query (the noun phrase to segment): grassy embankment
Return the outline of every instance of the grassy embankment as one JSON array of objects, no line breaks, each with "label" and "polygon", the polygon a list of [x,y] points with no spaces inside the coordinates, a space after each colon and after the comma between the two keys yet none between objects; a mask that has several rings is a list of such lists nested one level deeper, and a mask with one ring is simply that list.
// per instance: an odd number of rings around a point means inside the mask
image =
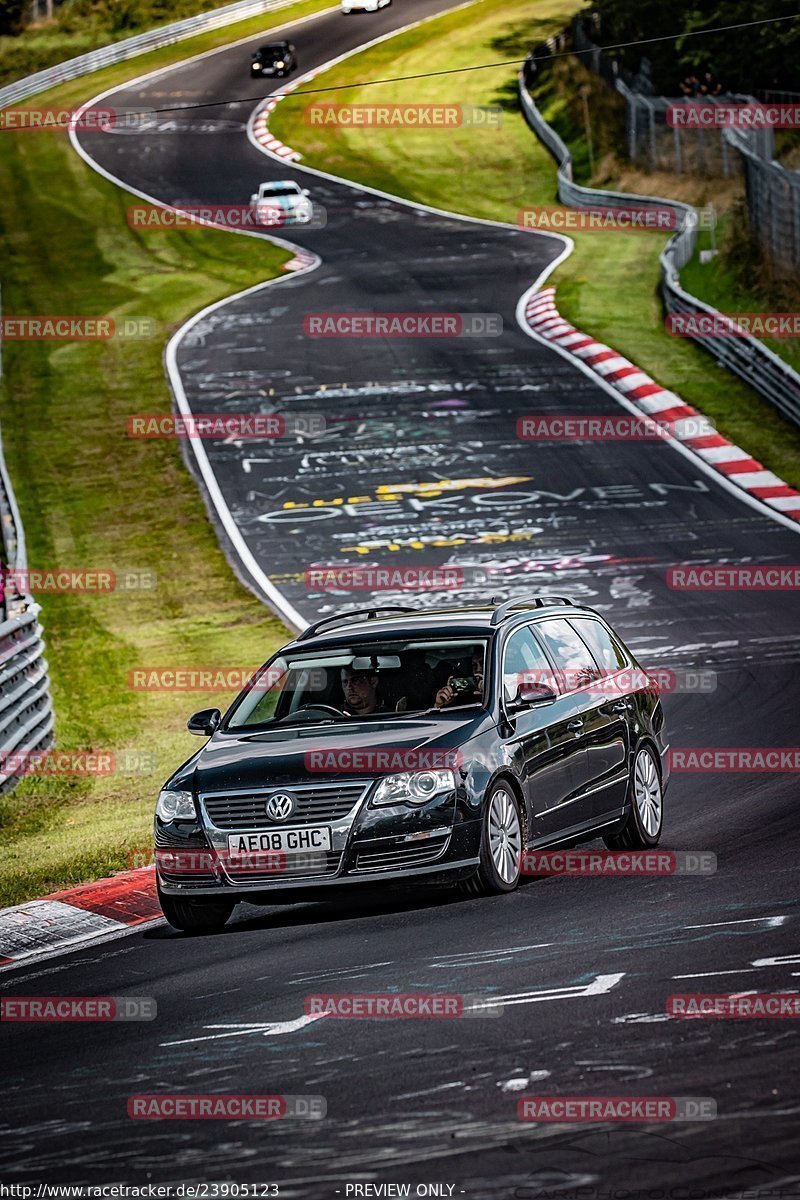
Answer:
[{"label": "grassy embankment", "polygon": [[[129,413],[171,411],[161,352],[171,332],[207,303],[281,273],[287,254],[269,243],[211,230],[156,232],[130,229],[125,211],[135,199],[95,174],[72,150],[64,132],[0,133],[0,232],[3,248],[1,275],[4,315],[54,313],[155,318],[159,332],[155,339],[83,343],[5,342],[0,413],[6,456],[25,524],[31,567],[146,569],[158,576],[156,591],[40,596],[57,717],[58,746],[67,750],[142,751],[155,754],[156,771],[146,775],[28,779],[0,801],[0,904],[9,904],[127,867],[130,850],[149,844],[154,795],[163,779],[199,744],[184,728],[187,714],[209,704],[225,706],[233,694],[132,691],[128,674],[136,667],[250,666],[261,662],[286,638],[282,625],[233,577],[176,441],[128,439],[124,420]],[[306,3],[141,57],[53,90],[34,103],[67,108],[139,74],[328,5]]]}]

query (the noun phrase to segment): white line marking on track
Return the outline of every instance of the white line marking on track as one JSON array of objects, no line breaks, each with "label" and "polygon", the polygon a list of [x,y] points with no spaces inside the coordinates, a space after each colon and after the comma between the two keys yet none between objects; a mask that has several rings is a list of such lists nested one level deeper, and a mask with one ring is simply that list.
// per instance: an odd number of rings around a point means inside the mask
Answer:
[{"label": "white line marking on track", "polygon": [[162,1047],[177,1046],[252,1034],[260,1034],[264,1036],[277,1036],[298,1031],[312,1023],[321,1019],[327,1015],[323,1013],[303,1016],[292,1020],[274,1023],[250,1023],[211,1025],[203,1027],[207,1029],[228,1031],[202,1036],[161,1043]]},{"label": "white line marking on track", "polygon": [[526,1004],[550,1000],[577,998],[607,994],[624,978],[625,972],[613,974],[599,975],[590,983],[585,985],[567,986],[494,996],[490,998],[491,1005],[503,1005]]},{"label": "white line marking on track", "polygon": [[683,928],[688,929],[693,929],[716,928],[735,925],[758,923],[765,923],[770,927],[775,927],[783,924],[787,921],[788,917],[784,915],[775,916],[740,919],[719,922],[688,925]]}]

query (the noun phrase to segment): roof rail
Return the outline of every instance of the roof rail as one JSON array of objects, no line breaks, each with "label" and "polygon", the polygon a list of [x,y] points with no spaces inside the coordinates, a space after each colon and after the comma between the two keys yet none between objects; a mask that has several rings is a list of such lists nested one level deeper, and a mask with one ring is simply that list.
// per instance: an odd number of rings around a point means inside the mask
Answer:
[{"label": "roof rail", "polygon": [[326,626],[342,622],[351,617],[365,617],[369,619],[376,619],[379,613],[412,613],[419,610],[406,606],[400,606],[389,605],[348,611],[322,619],[307,627],[296,637],[295,641],[301,641],[309,639]]},{"label": "roof rail", "polygon": [[514,608],[539,608],[554,604],[560,604],[572,606],[574,602],[571,598],[559,595],[543,594],[539,594],[509,599],[500,604],[495,610],[491,618],[491,625],[496,626],[506,619]]}]

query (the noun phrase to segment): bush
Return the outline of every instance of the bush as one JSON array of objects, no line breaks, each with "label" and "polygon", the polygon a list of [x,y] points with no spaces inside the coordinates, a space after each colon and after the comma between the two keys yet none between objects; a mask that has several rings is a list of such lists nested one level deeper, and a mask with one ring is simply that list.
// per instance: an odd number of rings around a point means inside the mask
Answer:
[{"label": "bush", "polygon": [[23,12],[25,5],[25,0],[0,0],[0,35],[15,35],[21,30]]}]

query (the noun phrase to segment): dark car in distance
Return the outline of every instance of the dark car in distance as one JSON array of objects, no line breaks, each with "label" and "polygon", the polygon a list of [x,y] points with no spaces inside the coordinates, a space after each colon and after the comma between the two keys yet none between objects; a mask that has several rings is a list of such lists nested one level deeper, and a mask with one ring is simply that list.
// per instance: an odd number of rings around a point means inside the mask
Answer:
[{"label": "dark car in distance", "polygon": [[657,685],[598,613],[565,597],[541,595],[480,606],[425,611],[396,607],[346,612],[308,627],[260,669],[224,715],[214,708],[194,714],[187,727],[210,740],[168,779],[158,798],[155,819],[157,881],[162,910],[172,926],[192,932],[221,928],[240,899],[262,904],[331,897],[362,883],[457,883],[469,894],[504,893],[517,888],[526,851],[602,838],[610,849],[651,849],[660,839],[668,771],[663,712]]},{"label": "dark car in distance", "polygon": [[282,41],[262,45],[253,53],[250,73],[252,77],[284,77],[297,68],[296,49],[292,42]]}]

